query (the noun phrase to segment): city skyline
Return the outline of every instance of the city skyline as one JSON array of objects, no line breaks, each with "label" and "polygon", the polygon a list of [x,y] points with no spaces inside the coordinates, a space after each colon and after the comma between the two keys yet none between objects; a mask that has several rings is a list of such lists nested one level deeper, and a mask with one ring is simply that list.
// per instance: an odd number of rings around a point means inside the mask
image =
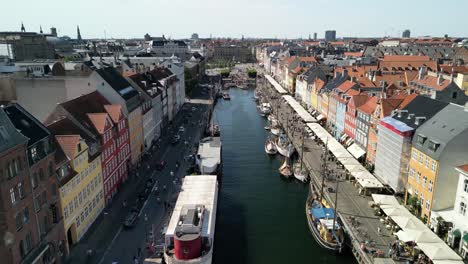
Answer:
[{"label": "city skyline", "polygon": [[[51,0],[46,7],[40,2],[30,2],[28,10],[24,10],[24,5],[19,2],[9,3],[10,12],[4,13],[2,19],[3,31],[19,31],[23,22],[27,31],[39,32],[40,26],[46,34],[51,27],[56,27],[60,36],[66,35],[76,39],[76,26],[79,24],[83,38],[142,38],[147,32],[152,36],[162,36],[177,38],[189,38],[192,33],[198,33],[201,38],[215,37],[250,38],[307,38],[317,32],[319,38],[323,38],[325,30],[337,30],[337,38],[348,37],[381,37],[385,36],[400,37],[404,29],[411,29],[411,37],[426,36],[442,37],[446,34],[450,36],[461,37],[466,36],[466,26],[451,17],[463,17],[463,11],[468,7],[468,3],[449,0],[447,4],[451,6],[459,6],[448,13],[440,13],[434,0],[425,1],[421,9],[421,3],[405,2],[401,0],[394,1],[383,10],[382,6],[374,6],[370,0],[364,0],[357,4],[342,0],[325,1],[317,0],[312,2],[297,0],[292,3],[282,0],[255,0],[251,1],[243,0],[234,2],[207,0],[187,3],[181,0],[169,1],[165,0],[151,1],[145,0],[136,5],[127,0],[112,2],[112,10],[109,9],[111,2],[106,0],[97,2],[86,0],[71,10],[65,10],[58,0]],[[333,14],[319,10],[333,10]],[[45,17],[44,13],[54,13]],[[201,16],[205,10],[207,15]]]}]

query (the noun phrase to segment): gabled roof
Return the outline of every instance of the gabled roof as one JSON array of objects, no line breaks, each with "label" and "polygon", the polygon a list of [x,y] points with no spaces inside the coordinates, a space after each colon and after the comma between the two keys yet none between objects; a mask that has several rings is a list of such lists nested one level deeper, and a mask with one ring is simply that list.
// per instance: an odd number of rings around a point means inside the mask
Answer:
[{"label": "gabled roof", "polygon": [[361,106],[366,103],[369,98],[370,97],[364,94],[360,94],[358,95],[353,95],[350,100],[350,101],[352,100],[355,107],[356,108],[360,107]]},{"label": "gabled roof", "polygon": [[438,77],[426,75],[421,79],[417,79],[417,78],[413,80],[414,83],[422,85],[427,86],[437,91],[441,91],[448,87],[451,83],[451,82],[452,81],[443,79],[439,84],[439,79]]},{"label": "gabled roof", "polygon": [[106,67],[108,68],[102,68],[95,71],[125,100],[131,99],[132,98],[138,95],[138,93],[122,75],[115,69],[111,67]]},{"label": "gabled roof", "polygon": [[[400,118],[398,113],[396,113],[392,116],[392,118],[402,122],[409,126],[413,128],[417,128],[419,126],[415,124],[415,117],[425,117],[427,120],[431,118],[438,112],[445,107],[448,103],[437,100],[432,99],[428,97],[422,95],[418,95],[414,96],[412,94],[409,98],[413,99],[403,107],[401,107],[402,113]],[[406,102],[402,102],[403,105]]]},{"label": "gabled roof", "polygon": [[107,113],[88,113],[87,115],[89,119],[98,133],[102,135],[103,134],[104,134],[107,117]]},{"label": "gabled roof", "polygon": [[[419,95],[415,94],[408,94],[410,95],[403,94],[405,95],[400,95],[400,98],[403,98],[403,100],[400,104],[399,107],[400,109],[404,108]],[[395,99],[397,99],[396,97]]]},{"label": "gabled roof", "polygon": [[319,78],[316,78],[314,81],[315,88],[317,92],[317,93],[325,86],[325,82]]},{"label": "gabled roof", "polygon": [[93,138],[85,131],[68,118],[62,118],[51,123],[47,126],[51,133],[55,135],[78,135],[86,141],[89,147],[91,144],[91,142],[95,142],[95,139]]},{"label": "gabled roof", "polygon": [[69,160],[74,160],[75,156],[77,145],[80,141],[80,136],[78,135],[56,135],[55,138],[57,141],[59,145]]},{"label": "gabled roof", "polygon": [[381,105],[382,113],[383,117],[388,116],[392,113],[392,111],[398,108],[399,106],[403,101],[403,99],[393,99],[389,98],[387,99],[381,99]]},{"label": "gabled roof", "polygon": [[120,119],[119,120],[121,113],[121,105],[115,104],[111,104],[113,105],[104,105],[104,108],[111,118],[114,123],[118,123]]},{"label": "gabled roof", "polygon": [[457,167],[458,170],[463,172],[464,174],[468,175],[468,164],[465,164]]},{"label": "gabled roof", "polygon": [[372,114],[375,110],[377,106],[377,104],[378,98],[374,96],[372,97],[371,97],[366,101],[367,102],[356,109],[358,109],[363,112],[367,114]]},{"label": "gabled roof", "polygon": [[341,92],[346,92],[350,89],[351,89],[356,86],[357,86],[357,84],[351,81],[344,81],[343,83],[339,85],[336,89],[337,89]]}]

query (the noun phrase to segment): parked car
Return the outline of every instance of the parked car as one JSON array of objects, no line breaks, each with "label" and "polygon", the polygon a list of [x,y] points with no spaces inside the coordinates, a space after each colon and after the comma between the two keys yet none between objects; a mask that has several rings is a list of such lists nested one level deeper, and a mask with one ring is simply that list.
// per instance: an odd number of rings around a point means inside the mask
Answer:
[{"label": "parked car", "polygon": [[137,208],[136,207],[132,207],[126,217],[124,223],[123,222],[124,227],[129,228],[134,227],[138,220],[138,216],[139,212]]},{"label": "parked car", "polygon": [[195,107],[193,107],[191,108],[192,112],[197,110],[197,108]]},{"label": "parked car", "polygon": [[185,132],[185,128],[182,126],[179,127],[179,132]]},{"label": "parked car", "polygon": [[180,141],[180,135],[174,135],[171,141],[171,144],[175,145],[176,144]]}]

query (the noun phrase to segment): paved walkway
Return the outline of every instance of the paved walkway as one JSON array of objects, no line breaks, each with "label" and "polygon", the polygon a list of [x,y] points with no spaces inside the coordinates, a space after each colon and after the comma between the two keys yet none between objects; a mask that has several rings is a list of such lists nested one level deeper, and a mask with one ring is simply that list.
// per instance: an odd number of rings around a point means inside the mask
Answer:
[{"label": "paved walkway", "polygon": [[[359,195],[357,188],[349,181],[345,180],[341,178],[330,178],[325,180],[324,195],[326,199],[329,203],[334,204],[336,195],[338,194],[337,211],[347,230],[350,237],[360,244],[367,242],[368,248],[378,249],[387,253],[389,244],[394,242],[394,238],[385,228],[380,222],[379,218],[374,215],[374,211],[369,205],[372,197]],[[302,135],[305,124],[295,114],[294,110],[288,105],[281,103],[282,98],[280,96],[277,100],[270,99],[274,112],[282,125],[286,130],[290,139],[293,138],[293,144],[300,155],[302,143]],[[312,180],[311,188],[315,188],[319,193],[322,182],[322,174],[320,170],[322,164],[321,157],[324,146],[307,137],[304,141],[304,163],[309,171]],[[335,175],[345,175],[345,171],[337,167],[335,163],[329,162],[329,169],[333,170]],[[351,224],[350,215],[356,218],[358,224]],[[339,189],[337,193],[335,192],[337,185],[337,180],[339,180]],[[269,90],[263,89],[265,95]],[[369,253],[367,257],[372,257]],[[378,232],[379,228],[381,232]]]},{"label": "paved walkway", "polygon": [[[146,240],[145,236],[153,225],[159,231],[169,211],[164,209],[163,203],[158,203],[156,196],[150,194],[146,201],[136,202],[139,195],[145,188],[149,177],[160,183],[160,190],[163,185],[167,185],[166,191],[162,194],[160,199],[169,200],[174,199],[172,195],[176,190],[169,173],[172,168],[179,178],[184,175],[189,164],[184,162],[184,155],[188,154],[188,147],[184,147],[186,139],[189,146],[193,146],[201,134],[202,126],[197,126],[198,122],[206,112],[207,106],[201,105],[196,105],[197,110],[193,113],[193,117],[187,122],[184,118],[193,105],[186,103],[185,110],[178,113],[172,127],[166,128],[166,133],[161,137],[160,148],[155,150],[143,160],[142,165],[121,187],[111,203],[97,219],[80,242],[74,245],[67,260],[68,263],[111,263],[115,261],[122,262],[133,261],[131,256],[136,255],[139,247],[142,251],[142,259]],[[128,208],[135,203],[140,203],[138,207],[141,208],[139,224],[129,231],[122,228],[122,223],[128,212]],[[175,134],[181,124],[187,128],[183,135],[180,143],[174,146],[170,144],[171,137]],[[168,167],[161,171],[156,171],[152,165],[161,160],[168,162]],[[175,164],[178,160],[182,164],[179,169],[175,170]],[[86,253],[89,249],[93,250],[93,255],[89,258]],[[123,201],[127,201],[127,208],[122,207]],[[144,222],[145,214],[152,217]],[[120,259],[121,252],[125,257],[125,261]],[[195,120],[195,124],[190,123]]]}]

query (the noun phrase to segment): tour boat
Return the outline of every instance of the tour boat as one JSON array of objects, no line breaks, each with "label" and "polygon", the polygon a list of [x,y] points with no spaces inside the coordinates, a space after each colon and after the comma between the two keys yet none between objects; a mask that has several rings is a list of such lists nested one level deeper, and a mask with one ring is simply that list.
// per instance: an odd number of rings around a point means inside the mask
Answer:
[{"label": "tour boat", "polygon": [[265,144],[265,152],[269,155],[273,155],[277,154],[277,150],[274,144],[271,139],[268,139],[266,143]]},{"label": "tour boat", "polygon": [[276,142],[276,147],[279,153],[284,156],[288,158],[290,158],[292,154],[293,154],[295,150],[294,147],[285,134],[281,134],[278,138]]},{"label": "tour boat", "polygon": [[313,236],[316,241],[321,247],[334,252],[335,253],[341,253],[345,245],[344,240],[344,235],[343,230],[341,226],[338,222],[335,210],[327,207],[317,200],[317,195],[310,195],[306,202],[306,215],[309,228]]},{"label": "tour boat", "polygon": [[304,183],[307,182],[308,178],[308,174],[304,164],[302,164],[302,169],[301,167],[301,163],[303,163],[299,160],[293,164],[293,169],[294,177],[300,181]]},{"label": "tour boat", "polygon": [[269,103],[262,103],[260,106],[260,110],[261,116],[265,116],[271,113],[271,107]]},{"label": "tour boat", "polygon": [[224,92],[222,96],[224,100],[230,100],[231,99],[229,93],[228,92]]},{"label": "tour boat", "polygon": [[260,92],[257,90],[255,90],[254,94],[254,98],[256,101],[260,99]]},{"label": "tour boat", "polygon": [[218,191],[218,185],[216,176],[208,175],[195,175],[185,177],[169,223],[165,232],[164,255],[165,263],[172,264],[211,264],[214,244],[216,218]]},{"label": "tour boat", "polygon": [[271,125],[270,130],[273,135],[278,136],[282,133],[282,131],[280,127],[278,126]]},{"label": "tour boat", "polygon": [[207,137],[200,140],[198,151],[196,157],[196,163],[201,174],[217,174],[219,171],[221,163],[221,148],[222,146],[220,137]]},{"label": "tour boat", "polygon": [[266,126],[264,126],[265,131],[266,130],[270,130],[271,128],[271,126],[269,122],[268,122]]},{"label": "tour boat", "polygon": [[293,174],[292,169],[291,171],[291,166],[289,164],[289,159],[285,157],[284,162],[280,168],[279,169],[279,173],[283,176],[287,178],[291,177]]}]

